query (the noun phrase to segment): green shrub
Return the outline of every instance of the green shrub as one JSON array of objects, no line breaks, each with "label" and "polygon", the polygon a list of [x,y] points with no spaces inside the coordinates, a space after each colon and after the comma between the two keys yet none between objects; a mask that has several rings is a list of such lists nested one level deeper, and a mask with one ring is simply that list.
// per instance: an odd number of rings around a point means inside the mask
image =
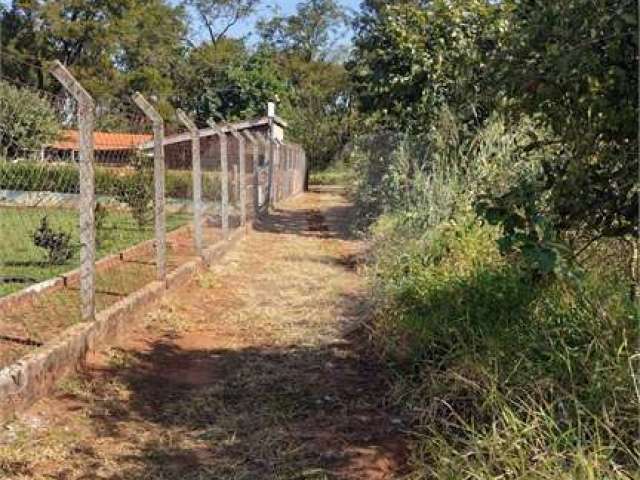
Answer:
[{"label": "green shrub", "polygon": [[[193,184],[192,173],[189,171],[168,171],[166,178],[166,193],[167,197],[186,199],[192,198],[193,194]],[[210,199],[219,199],[221,190],[219,176],[215,173],[206,172],[202,176],[202,192],[203,198]]]},{"label": "green shrub", "polygon": [[402,216],[391,215],[382,217],[374,228],[374,254],[370,268],[377,314],[375,328],[377,342],[393,367],[396,380],[394,398],[412,414],[415,435],[411,455],[417,478],[567,478],[628,478],[639,473],[640,457],[635,446],[637,423],[637,402],[629,369],[634,341],[633,311],[625,279],[604,265],[585,273],[580,281],[536,277],[501,255],[495,242],[500,233],[493,227],[480,225],[472,216],[458,217],[427,231],[407,227]]},{"label": "green shrub", "polygon": [[134,171],[119,177],[119,181],[114,183],[114,187],[111,193],[119,202],[127,204],[133,217],[137,222],[139,227],[143,227],[147,225],[151,222],[153,216],[154,194],[154,184],[153,169],[148,158],[140,155],[133,162]]},{"label": "green shrub", "polygon": [[48,101],[31,90],[23,88],[17,88],[6,82],[0,80],[0,125],[2,125],[2,134],[0,138],[0,153],[11,158],[18,156],[25,156],[39,151],[43,146],[54,141],[59,133],[60,126],[55,113]]},{"label": "green shrub", "polygon": [[[26,191],[47,191],[63,193],[79,193],[79,171],[75,165],[65,164],[51,164],[29,161],[20,161],[16,162],[0,161],[0,189]],[[132,182],[129,177],[135,173],[135,169],[125,168],[121,169],[97,167],[95,171],[95,182],[97,195],[109,195],[116,191],[120,191]],[[191,171],[167,171],[165,192],[168,198],[188,199],[192,198],[193,192]],[[221,189],[218,175],[214,173],[203,174],[203,197],[209,199],[219,199]],[[151,177],[150,182],[153,188],[153,181]]]},{"label": "green shrub", "polygon": [[312,185],[345,186],[351,184],[352,180],[352,172],[348,169],[343,167],[341,168],[331,168],[321,171],[311,172],[309,182]]},{"label": "green shrub", "polygon": [[47,250],[48,256],[48,261],[50,265],[63,265],[73,257],[74,251],[70,234],[65,232],[59,232],[50,227],[47,216],[41,218],[41,223],[37,230],[33,233],[32,238],[34,245],[40,248]]},{"label": "green shrub", "polygon": [[[411,460],[415,479],[574,478],[610,479],[635,478],[640,475],[640,455],[637,448],[637,401],[630,364],[638,333],[629,296],[628,247],[608,241],[594,242],[581,268],[575,261],[565,263],[565,268],[540,269],[540,258],[523,249],[504,248],[504,230],[477,217],[475,208],[486,193],[499,197],[521,182],[536,178],[555,147],[527,150],[531,138],[544,139],[547,132],[526,117],[514,124],[494,115],[472,134],[444,110],[434,129],[422,138],[372,137],[359,144],[354,155],[356,174],[354,197],[362,224],[372,234],[369,267],[375,312],[374,341],[388,362],[394,379],[392,396],[412,420]],[[564,249],[583,244],[576,232],[576,239],[552,237]]]},{"label": "green shrub", "polygon": [[0,161],[0,189],[24,191],[53,191],[63,193],[79,193],[79,176],[78,169],[74,166],[53,166],[42,163],[22,161],[14,162]]}]

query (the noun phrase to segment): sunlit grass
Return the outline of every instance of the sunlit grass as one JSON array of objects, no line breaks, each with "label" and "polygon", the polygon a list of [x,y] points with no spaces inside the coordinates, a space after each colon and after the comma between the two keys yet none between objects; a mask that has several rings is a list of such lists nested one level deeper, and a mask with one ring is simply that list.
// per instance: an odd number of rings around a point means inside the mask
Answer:
[{"label": "sunlit grass", "polygon": [[[79,218],[77,210],[53,208],[0,207],[0,277],[15,277],[24,278],[26,283],[0,282],[0,296],[22,289],[28,283],[43,281],[78,267],[80,262]],[[153,225],[140,227],[127,211],[108,210],[103,226],[98,232],[99,245],[97,251],[98,259],[153,238]],[[53,230],[69,233],[75,246],[73,258],[61,265],[52,265],[47,262],[47,251],[35,246],[32,239],[34,231],[39,227],[41,220],[46,215],[49,225]],[[190,216],[183,214],[168,214],[167,219],[167,229],[173,230],[189,222]]]}]

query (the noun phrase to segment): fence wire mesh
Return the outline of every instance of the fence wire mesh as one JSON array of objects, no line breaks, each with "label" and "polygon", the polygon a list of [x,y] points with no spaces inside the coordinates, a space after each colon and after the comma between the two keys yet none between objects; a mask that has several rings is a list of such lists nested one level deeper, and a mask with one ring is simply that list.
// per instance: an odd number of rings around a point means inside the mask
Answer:
[{"label": "fence wire mesh", "polygon": [[[85,319],[86,291],[81,291],[81,260],[83,227],[95,230],[95,261],[88,266],[95,275],[95,305],[98,313],[156,279],[164,263],[168,273],[202,254],[229,235],[272,205],[302,191],[305,168],[296,146],[270,139],[268,122],[211,123],[210,119],[196,118],[186,124],[170,113],[164,115],[163,162],[155,162],[154,139],[158,129],[132,98],[95,102],[93,135],[93,181],[95,189],[95,205],[88,207],[80,199],[80,162],[82,141],[79,129],[79,103],[62,87],[55,93],[1,80],[0,88],[13,90],[1,98],[14,98],[13,108],[22,109],[20,95],[29,94],[39,102],[33,121],[39,124],[37,136],[22,137],[8,107],[0,118],[0,369],[62,333],[66,328]],[[193,136],[197,131],[201,169],[196,168]],[[162,238],[166,237],[166,255],[160,256],[158,225],[162,225]],[[86,208],[93,209],[93,224],[86,222]]]},{"label": "fence wire mesh", "polygon": [[[94,135],[94,152],[96,195],[95,219],[96,241],[96,303],[98,312],[155,279],[158,266],[155,254],[155,211],[156,205],[154,184],[153,135],[152,123],[130,99],[121,99],[114,105],[97,104]],[[169,219],[173,223],[179,220]]]},{"label": "fence wire mesh", "polygon": [[[0,120],[0,299],[5,299],[0,308],[0,367],[17,358],[30,347],[39,345],[80,319],[80,301],[77,270],[80,265],[79,176],[74,150],[66,149],[67,144],[74,141],[73,132],[77,133],[78,105],[74,98],[61,89],[57,94],[2,79],[2,97],[5,102]],[[45,297],[34,295],[22,304],[10,301],[22,291],[46,281],[66,286]],[[38,122],[38,128],[33,130],[28,122]]]}]

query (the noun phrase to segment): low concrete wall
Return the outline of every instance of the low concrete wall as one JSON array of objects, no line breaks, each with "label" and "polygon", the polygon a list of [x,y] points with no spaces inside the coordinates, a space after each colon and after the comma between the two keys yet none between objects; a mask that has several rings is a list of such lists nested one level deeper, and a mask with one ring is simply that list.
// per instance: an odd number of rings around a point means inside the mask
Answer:
[{"label": "low concrete wall", "polygon": [[[12,294],[0,297],[0,314],[28,304],[41,295],[55,291],[78,281],[80,274],[80,268],[61,274],[48,280],[32,285]],[[96,272],[103,272],[115,266],[122,261],[130,258],[134,258],[154,252],[155,241],[151,239],[135,245],[117,253],[103,258],[96,262]],[[167,242],[172,240],[191,231],[191,226],[187,225],[170,232],[167,236]]]},{"label": "low concrete wall", "polygon": [[251,229],[251,225],[233,232],[228,240],[222,240],[205,251],[204,258],[186,263],[169,274],[166,283],[154,281],[97,315],[96,321],[71,326],[57,338],[13,364],[0,371],[0,420],[6,420],[16,413],[25,409],[38,399],[50,392],[57,381],[70,371],[82,365],[88,353],[116,341],[132,326],[131,315],[138,309],[162,298],[167,290],[190,281],[195,273],[206,268],[214,261],[222,256],[240,240]]}]

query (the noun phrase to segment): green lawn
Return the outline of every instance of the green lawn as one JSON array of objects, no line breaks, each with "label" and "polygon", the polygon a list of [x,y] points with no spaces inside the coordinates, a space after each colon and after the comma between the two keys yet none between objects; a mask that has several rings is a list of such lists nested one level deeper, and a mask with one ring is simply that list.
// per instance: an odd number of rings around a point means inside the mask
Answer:
[{"label": "green lawn", "polygon": [[[0,207],[0,277],[25,277],[38,281],[42,281],[73,269],[79,266],[79,238],[78,211],[65,209]],[[153,237],[153,224],[141,229],[128,212],[120,211],[109,211],[106,216],[98,250],[98,257],[102,258]],[[43,215],[47,215],[50,227],[57,231],[63,231],[71,234],[76,249],[73,258],[63,265],[49,265],[47,261],[47,252],[33,244],[32,238],[33,232],[39,227]],[[167,229],[172,230],[189,222],[191,218],[188,214],[171,214],[167,216]],[[27,284],[17,283],[7,283],[0,280],[0,297],[24,288]]]}]

